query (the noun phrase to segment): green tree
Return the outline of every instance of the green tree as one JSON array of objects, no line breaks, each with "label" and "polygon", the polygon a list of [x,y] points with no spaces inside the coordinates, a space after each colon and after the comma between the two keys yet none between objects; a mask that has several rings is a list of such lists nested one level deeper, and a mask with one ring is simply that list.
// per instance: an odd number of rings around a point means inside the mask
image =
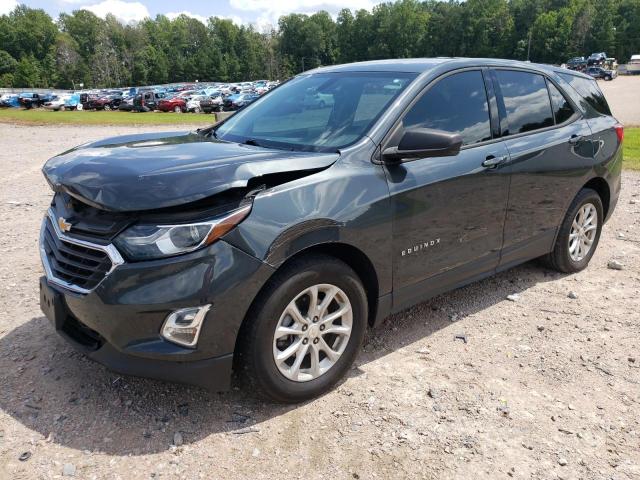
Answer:
[{"label": "green tree", "polygon": [[41,87],[41,78],[40,69],[37,61],[33,55],[29,55],[21,58],[16,67],[13,79],[14,86],[19,87]]}]

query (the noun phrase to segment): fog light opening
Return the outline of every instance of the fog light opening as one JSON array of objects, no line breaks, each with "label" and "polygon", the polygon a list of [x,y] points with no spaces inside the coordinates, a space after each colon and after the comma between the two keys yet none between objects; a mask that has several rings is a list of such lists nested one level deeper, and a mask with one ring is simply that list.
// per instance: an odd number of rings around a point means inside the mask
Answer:
[{"label": "fog light opening", "polygon": [[185,308],[174,311],[167,317],[161,330],[162,337],[169,341],[185,347],[194,348],[197,344],[203,321],[211,306],[210,304],[205,306]]}]

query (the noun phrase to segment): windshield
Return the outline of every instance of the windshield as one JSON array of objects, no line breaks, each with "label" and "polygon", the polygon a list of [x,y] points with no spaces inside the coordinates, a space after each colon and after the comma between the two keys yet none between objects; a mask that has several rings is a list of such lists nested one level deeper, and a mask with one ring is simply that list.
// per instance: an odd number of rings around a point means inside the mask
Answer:
[{"label": "windshield", "polygon": [[359,140],[369,129],[386,108],[406,87],[417,75],[410,73],[378,72],[342,72],[338,73],[318,73],[298,76],[254,102],[234,115],[216,130],[216,138],[223,140],[275,148],[322,152],[335,151]]}]

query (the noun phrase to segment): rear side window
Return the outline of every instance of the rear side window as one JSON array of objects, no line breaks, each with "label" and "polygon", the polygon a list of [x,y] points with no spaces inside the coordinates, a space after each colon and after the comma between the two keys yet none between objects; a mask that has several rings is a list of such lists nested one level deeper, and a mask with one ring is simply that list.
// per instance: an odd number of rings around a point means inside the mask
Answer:
[{"label": "rear side window", "polygon": [[549,93],[551,98],[552,106],[556,124],[559,124],[563,123],[573,116],[574,110],[571,105],[555,85],[550,82],[548,82]]},{"label": "rear side window", "polygon": [[558,74],[573,87],[587,102],[591,106],[599,113],[605,115],[611,115],[611,112],[604,96],[597,84],[596,80],[563,73]]},{"label": "rear side window", "polygon": [[496,75],[503,98],[507,116],[508,130],[504,135],[512,135],[536,130],[554,125],[554,121],[549,97],[544,76],[527,72],[504,70],[496,70]]},{"label": "rear side window", "polygon": [[481,71],[465,71],[444,78],[431,87],[418,101],[405,116],[403,120],[404,128],[416,127],[436,129],[462,135],[464,146],[492,139],[491,138],[490,119],[486,91]]}]

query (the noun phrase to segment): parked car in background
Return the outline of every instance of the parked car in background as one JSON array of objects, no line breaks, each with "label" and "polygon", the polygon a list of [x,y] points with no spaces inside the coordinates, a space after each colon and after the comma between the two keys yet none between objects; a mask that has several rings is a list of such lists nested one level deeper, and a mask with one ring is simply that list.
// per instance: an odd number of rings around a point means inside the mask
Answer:
[{"label": "parked car in background", "polygon": [[577,71],[583,71],[586,69],[587,65],[587,60],[583,57],[573,57],[566,64],[569,69]]},{"label": "parked car in background", "polygon": [[604,68],[600,67],[588,67],[585,71],[586,74],[592,77],[597,79],[601,79],[609,81],[617,77],[617,70],[608,70]]},{"label": "parked car in background", "polygon": [[19,96],[18,94],[4,94],[0,96],[0,108],[15,108],[20,107]]},{"label": "parked car in background", "polygon": [[232,95],[226,98],[223,104],[225,110],[232,111],[237,110],[251,103],[260,97],[260,95],[253,93],[242,93],[240,94]]},{"label": "parked car in background", "polygon": [[113,94],[105,96],[99,98],[94,101],[94,108],[97,110],[106,110],[106,111],[119,109],[118,108],[121,103],[123,98],[121,93],[119,94]]},{"label": "parked car in background", "polygon": [[26,109],[36,108],[40,107],[50,100],[54,96],[51,94],[41,94],[29,92],[20,93],[18,98],[20,105]]},{"label": "parked car in background", "polygon": [[80,95],[76,93],[71,94],[62,94],[57,96],[50,101],[45,103],[43,107],[48,110],[57,111],[73,110],[77,108],[77,107],[80,102]]},{"label": "parked car in background", "polygon": [[96,102],[102,97],[96,93],[92,92],[92,93],[85,92],[80,95],[80,99],[82,106],[82,110],[92,110],[96,109]]},{"label": "parked car in background", "polygon": [[128,97],[124,97],[118,107],[119,112],[120,111],[131,111],[135,108],[134,107],[133,103],[134,97],[136,95]]},{"label": "parked car in background", "polygon": [[205,99],[210,98],[206,95],[192,95],[186,103],[186,112],[199,113],[202,111],[201,105],[201,101]]},{"label": "parked car in background", "polygon": [[164,112],[168,112],[183,113],[187,111],[186,100],[178,95],[173,97],[161,99],[158,103],[157,109]]},{"label": "parked car in background", "polygon": [[597,52],[599,53],[594,53],[589,56],[587,60],[587,65],[588,67],[593,66],[600,66],[604,64],[607,58],[607,56],[605,52]]},{"label": "parked car in background", "polygon": [[640,54],[635,54],[637,55],[632,55],[628,63],[627,61],[626,68],[628,73],[631,74],[640,74]]},{"label": "parked car in background", "polygon": [[133,98],[133,107],[132,111],[143,112],[153,111],[158,109],[159,102],[165,97],[165,93],[159,93],[149,90],[138,92],[138,94]]},{"label": "parked car in background", "polygon": [[210,96],[205,97],[204,99],[200,101],[200,105],[201,109],[204,113],[210,113],[214,112],[221,111],[223,107],[223,98],[221,94]]}]

